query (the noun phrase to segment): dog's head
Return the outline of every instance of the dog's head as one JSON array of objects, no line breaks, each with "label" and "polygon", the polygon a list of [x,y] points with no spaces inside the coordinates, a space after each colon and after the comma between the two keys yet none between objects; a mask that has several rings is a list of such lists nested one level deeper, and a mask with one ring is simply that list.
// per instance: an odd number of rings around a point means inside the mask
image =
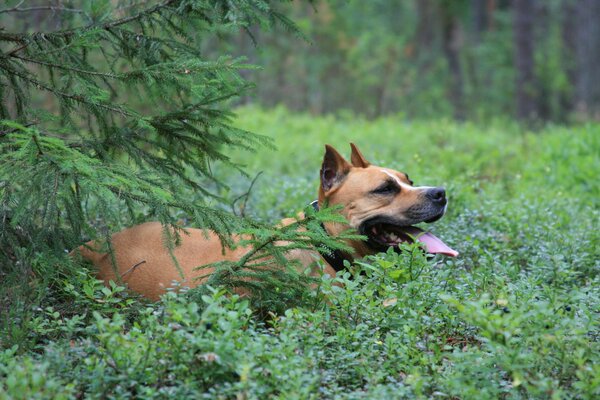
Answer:
[{"label": "dog's head", "polygon": [[[430,223],[438,220],[444,215],[448,203],[444,187],[415,186],[406,173],[371,165],[363,156],[355,145],[351,144],[352,151],[351,162],[346,161],[333,147],[327,145],[320,174],[319,204],[342,205],[342,213],[348,222],[349,226],[368,238],[367,242],[355,242],[351,243],[358,257],[386,250],[390,247],[397,248],[400,243],[406,241],[410,242],[415,238],[423,242],[430,253],[440,253],[454,256],[458,254],[433,235],[411,225],[423,222]],[[349,227],[339,224],[331,224],[326,226],[331,234],[337,234]]]}]

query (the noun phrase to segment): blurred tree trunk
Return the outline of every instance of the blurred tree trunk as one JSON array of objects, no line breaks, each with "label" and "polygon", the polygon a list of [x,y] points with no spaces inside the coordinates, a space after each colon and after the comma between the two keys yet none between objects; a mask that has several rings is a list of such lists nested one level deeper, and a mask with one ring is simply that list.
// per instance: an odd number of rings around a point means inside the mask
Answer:
[{"label": "blurred tree trunk", "polygon": [[[470,7],[471,24],[470,29],[472,33],[472,39],[468,41],[475,46],[479,46],[482,42],[483,33],[488,30],[489,22],[491,16],[488,15],[488,4],[489,0],[471,0]],[[479,71],[478,65],[478,61],[476,52],[466,51],[466,77],[472,88],[474,97],[477,98],[481,90],[481,78],[480,73],[483,75],[486,71]]]},{"label": "blurred tree trunk", "polygon": [[381,116],[387,112],[388,95],[388,91],[394,70],[394,62],[399,56],[394,47],[390,46],[386,52],[387,56],[383,68],[381,79],[381,83],[377,86],[376,91],[377,101],[375,111],[375,117]]},{"label": "blurred tree trunk", "polygon": [[[426,79],[435,63],[438,51],[437,44],[439,41],[439,17],[436,9],[430,0],[420,0],[414,2],[416,14],[417,24],[413,33],[411,43],[415,44],[412,52],[415,62],[415,68],[421,73],[415,74],[415,78],[410,91],[420,91],[422,87],[427,87]],[[398,72],[404,74],[403,68],[399,68]],[[414,111],[409,109],[409,116]],[[403,57],[402,52],[398,57]]]},{"label": "blurred tree trunk", "polygon": [[491,83],[491,77],[493,72],[489,68],[483,67],[480,58],[480,52],[481,46],[485,44],[485,33],[493,29],[494,25],[494,13],[496,9],[496,0],[471,0],[469,5],[470,27],[467,38],[468,45],[465,52],[465,78],[467,82],[467,87],[471,88],[469,95],[469,104],[480,104],[485,98],[485,94]]},{"label": "blurred tree trunk", "polygon": [[416,2],[416,6],[418,21],[416,31],[417,53],[427,53],[431,51],[431,47],[433,44],[435,36],[434,28],[435,24],[435,20],[434,11],[432,6],[430,0],[420,0]]},{"label": "blurred tree trunk", "polygon": [[537,113],[535,99],[536,95],[534,69],[534,37],[533,33],[534,21],[534,0],[514,0],[514,45],[515,49],[514,58],[514,62],[516,73],[516,114],[518,119],[523,120],[529,120],[535,118]]},{"label": "blurred tree trunk", "polygon": [[476,44],[480,44],[482,34],[488,29],[491,16],[492,15],[488,15],[488,6],[489,0],[471,0],[471,5],[473,22],[474,40]]},{"label": "blurred tree trunk", "polygon": [[464,89],[463,69],[460,61],[461,35],[459,22],[455,12],[452,12],[452,8],[445,5],[441,5],[442,29],[442,37],[443,49],[448,65],[451,79],[450,90],[450,99],[454,109],[454,117],[459,120],[465,120]]},{"label": "blurred tree trunk", "polygon": [[[564,0],[561,6],[561,19],[562,46],[561,51],[563,66],[570,88],[575,88],[577,80],[577,67],[575,59],[575,50],[577,46],[576,29],[577,31],[576,14],[576,0]],[[561,107],[569,113],[574,111],[575,105],[575,94],[573,89],[561,97]]]},{"label": "blurred tree trunk", "polygon": [[575,86],[576,110],[586,117],[591,117],[600,118],[600,1],[596,0],[579,0],[575,2],[576,8],[576,50],[577,72]]},{"label": "blurred tree trunk", "polygon": [[495,23],[494,14],[497,8],[499,8],[496,0],[487,0],[487,4],[488,26],[488,30],[492,30],[496,29]]}]

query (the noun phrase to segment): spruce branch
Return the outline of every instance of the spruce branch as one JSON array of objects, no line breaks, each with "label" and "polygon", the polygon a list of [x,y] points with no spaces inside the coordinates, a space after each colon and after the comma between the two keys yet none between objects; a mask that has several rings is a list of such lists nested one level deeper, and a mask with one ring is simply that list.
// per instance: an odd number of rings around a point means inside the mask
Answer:
[{"label": "spruce branch", "polygon": [[[208,61],[200,51],[202,41],[224,29],[248,28],[253,24],[287,24],[285,20],[274,16],[273,0],[152,0],[114,9],[94,22],[84,7],[53,5],[23,6],[23,2],[0,11],[4,18],[14,17],[13,23],[6,24],[17,32],[0,32],[0,88],[3,92],[0,127],[0,216],[10,222],[0,225],[0,252],[10,256],[0,260],[0,272],[14,270],[16,264],[33,270],[36,254],[57,255],[90,239],[106,238],[120,227],[144,220],[153,219],[174,230],[167,243],[170,252],[177,243],[178,229],[173,222],[183,217],[194,226],[214,231],[224,246],[233,245],[231,235],[235,232],[255,232],[256,240],[263,240],[270,227],[230,214],[210,202],[226,203],[214,188],[226,187],[212,172],[213,163],[242,171],[242,167],[229,157],[230,148],[255,149],[262,146],[274,147],[269,139],[234,127],[227,102],[253,86],[237,71],[252,68],[240,59],[222,57]],[[248,268],[235,269],[229,280],[246,277],[264,279],[264,285],[275,285],[279,282],[292,293],[299,278],[281,269],[268,274],[261,270],[265,254],[272,254],[270,259],[282,264],[292,245],[279,243],[277,237],[302,249],[329,239],[317,239],[316,233],[298,234],[285,230],[261,245],[245,259]],[[52,21],[66,24],[53,31],[45,32],[43,24],[37,27],[38,32],[17,31],[21,20],[15,17],[29,11],[55,13],[65,17]],[[246,286],[261,287],[262,283],[246,282]]]},{"label": "spruce branch", "polygon": [[28,38],[28,35],[26,34],[13,33],[5,32],[0,31],[0,41],[4,41],[22,43],[26,43],[26,39]]},{"label": "spruce branch", "polygon": [[100,72],[89,70],[85,70],[78,68],[61,64],[53,63],[21,56],[15,54],[7,53],[11,57],[27,62],[61,70],[94,76],[117,79],[123,77],[120,75],[110,73]]},{"label": "spruce branch", "polygon": [[170,6],[181,1],[182,0],[167,0],[154,6],[143,10],[133,15],[98,25],[92,24],[82,28],[75,28],[59,31],[49,33],[48,36],[71,36],[77,32],[92,29],[98,29],[109,30],[134,21],[138,21],[151,15],[159,12],[164,9],[166,9]]},{"label": "spruce branch", "polygon": [[38,88],[42,89],[64,99],[71,100],[78,103],[103,109],[112,112],[116,112],[125,116],[133,117],[138,115],[132,112],[119,107],[115,107],[102,103],[98,103],[90,101],[80,94],[70,94],[54,88],[40,81],[29,74],[4,66],[0,66],[2,68],[14,75],[27,82],[34,85]]},{"label": "spruce branch", "polygon": [[[202,279],[208,278],[206,285],[211,286],[226,283],[227,286],[234,287],[239,280],[239,274],[248,269],[261,269],[268,265],[282,266],[290,262],[284,255],[289,251],[295,249],[312,249],[322,252],[328,252],[332,250],[339,250],[350,253],[351,248],[345,241],[350,240],[361,240],[365,238],[351,230],[343,233],[336,237],[331,237],[321,228],[321,224],[327,222],[345,222],[344,218],[339,214],[339,208],[325,208],[317,212],[306,208],[305,216],[288,225],[272,228],[265,225],[243,231],[242,235],[247,239],[241,239],[237,246],[250,248],[238,261],[224,261],[205,266],[201,268],[211,267],[215,268],[216,272],[197,278]],[[272,270],[262,271],[268,274]]]},{"label": "spruce branch", "polygon": [[10,8],[0,9],[0,14],[5,13],[25,12],[38,11],[55,11],[77,13],[85,13],[84,10],[65,7],[57,6],[36,6],[21,8],[19,6],[23,4],[24,0],[19,3],[19,4],[15,6]]},{"label": "spruce branch", "polygon": [[238,215],[235,206],[239,200],[244,199],[243,203],[240,207],[240,215],[244,218],[247,203],[249,199],[253,188],[259,177],[262,175],[263,171],[260,171],[252,180],[247,191],[233,200],[231,203],[231,207],[233,215]]}]

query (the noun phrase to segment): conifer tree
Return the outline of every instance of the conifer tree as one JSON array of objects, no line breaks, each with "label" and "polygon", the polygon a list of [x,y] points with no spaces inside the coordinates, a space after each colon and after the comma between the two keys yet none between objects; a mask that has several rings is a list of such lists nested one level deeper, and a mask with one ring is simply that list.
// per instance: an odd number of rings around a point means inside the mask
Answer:
[{"label": "conifer tree", "polygon": [[[240,168],[226,153],[233,147],[249,149],[270,144],[265,137],[232,127],[227,103],[250,86],[237,71],[246,67],[241,60],[225,57],[206,59],[200,49],[201,42],[226,30],[278,25],[295,31],[294,25],[274,8],[271,0],[170,0],[154,1],[122,0],[72,1],[31,3],[18,0],[10,0],[0,11],[0,120],[0,271],[35,271],[35,265],[78,245],[85,239],[102,237],[125,225],[151,219],[173,226],[182,213],[193,225],[212,229],[224,236],[243,227],[243,221],[210,205],[210,201],[218,199],[211,188],[221,184],[211,172],[211,164],[217,162],[228,168]],[[166,246],[176,245],[174,238],[166,237]]]}]

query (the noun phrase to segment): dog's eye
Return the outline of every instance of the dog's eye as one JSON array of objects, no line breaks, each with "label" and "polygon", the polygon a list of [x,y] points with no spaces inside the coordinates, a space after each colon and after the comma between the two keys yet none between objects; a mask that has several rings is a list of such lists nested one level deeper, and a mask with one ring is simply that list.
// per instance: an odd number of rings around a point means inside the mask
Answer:
[{"label": "dog's eye", "polygon": [[400,190],[399,189],[396,185],[390,182],[383,185],[372,191],[372,193],[385,195],[388,194],[396,193]]},{"label": "dog's eye", "polygon": [[414,186],[414,182],[411,180],[407,174],[405,174],[406,178],[408,182],[411,186]]}]

